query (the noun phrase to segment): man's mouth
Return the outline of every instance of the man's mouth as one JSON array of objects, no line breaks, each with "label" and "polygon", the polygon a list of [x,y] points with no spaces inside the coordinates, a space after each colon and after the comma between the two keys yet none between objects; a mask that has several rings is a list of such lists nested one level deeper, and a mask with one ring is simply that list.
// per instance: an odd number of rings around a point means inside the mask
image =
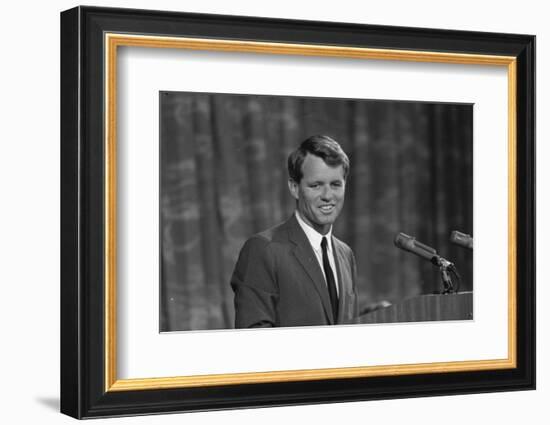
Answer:
[{"label": "man's mouth", "polygon": [[329,213],[333,211],[335,207],[335,205],[333,204],[329,204],[327,205],[323,205],[319,207],[323,213]]}]

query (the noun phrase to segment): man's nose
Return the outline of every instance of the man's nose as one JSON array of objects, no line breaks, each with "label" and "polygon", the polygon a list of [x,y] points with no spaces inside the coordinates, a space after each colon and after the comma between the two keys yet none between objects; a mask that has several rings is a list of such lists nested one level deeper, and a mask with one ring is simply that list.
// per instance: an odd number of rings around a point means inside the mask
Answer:
[{"label": "man's nose", "polygon": [[322,200],[323,200],[327,201],[332,199],[332,196],[333,194],[331,189],[329,185],[325,186],[324,185],[321,195]]}]

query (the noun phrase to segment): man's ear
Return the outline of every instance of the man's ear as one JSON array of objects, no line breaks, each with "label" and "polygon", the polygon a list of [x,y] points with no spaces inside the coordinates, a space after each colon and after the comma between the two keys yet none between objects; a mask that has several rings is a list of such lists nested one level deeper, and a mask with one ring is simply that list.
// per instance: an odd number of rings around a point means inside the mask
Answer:
[{"label": "man's ear", "polygon": [[292,196],[297,200],[299,199],[299,184],[292,179],[289,178],[288,180],[288,184],[289,190]]}]

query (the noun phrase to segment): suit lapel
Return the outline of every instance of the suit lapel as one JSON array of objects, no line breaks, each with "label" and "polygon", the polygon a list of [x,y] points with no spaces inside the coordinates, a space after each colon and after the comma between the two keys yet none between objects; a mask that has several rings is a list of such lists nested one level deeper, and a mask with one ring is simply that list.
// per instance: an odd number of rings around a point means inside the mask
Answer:
[{"label": "suit lapel", "polygon": [[299,262],[305,270],[313,283],[320,297],[327,319],[330,324],[334,324],[332,309],[324,277],[317,260],[314,252],[306,236],[300,227],[294,214],[289,221],[289,226],[288,230],[289,238],[296,246],[293,252]]},{"label": "suit lapel", "polygon": [[345,315],[345,299],[347,295],[347,289],[344,284],[351,281],[347,267],[343,267],[342,265],[346,264],[345,256],[341,247],[339,243],[332,236],[332,243],[336,266],[338,279],[339,305],[339,312],[338,316],[337,323],[342,323]]}]

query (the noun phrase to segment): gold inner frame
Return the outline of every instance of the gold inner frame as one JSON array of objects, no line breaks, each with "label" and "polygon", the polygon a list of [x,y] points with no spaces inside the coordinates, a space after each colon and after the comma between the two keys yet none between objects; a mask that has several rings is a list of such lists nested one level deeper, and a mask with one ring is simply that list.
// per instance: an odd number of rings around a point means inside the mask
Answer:
[{"label": "gold inner frame", "polygon": [[[105,51],[105,188],[105,330],[105,366],[104,373],[105,391],[121,391],[261,383],[380,376],[491,370],[515,368],[517,363],[516,342],[516,288],[517,282],[516,267],[517,236],[516,231],[516,150],[517,146],[516,111],[516,58],[512,56],[501,56],[379,49],[333,46],[208,39],[167,37],[106,33],[104,41]],[[241,52],[271,54],[336,57],[348,58],[500,66],[507,67],[508,77],[508,357],[504,359],[354,367],[261,372],[131,379],[118,379],[116,368],[117,357],[116,290],[117,263],[116,220],[117,202],[116,183],[117,63],[117,50],[119,46]]]}]

